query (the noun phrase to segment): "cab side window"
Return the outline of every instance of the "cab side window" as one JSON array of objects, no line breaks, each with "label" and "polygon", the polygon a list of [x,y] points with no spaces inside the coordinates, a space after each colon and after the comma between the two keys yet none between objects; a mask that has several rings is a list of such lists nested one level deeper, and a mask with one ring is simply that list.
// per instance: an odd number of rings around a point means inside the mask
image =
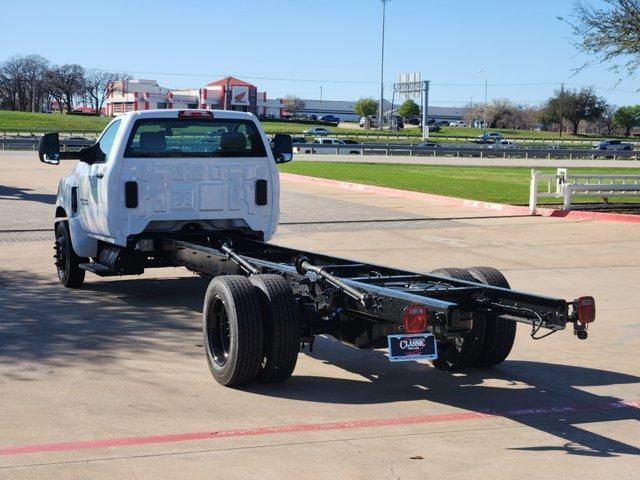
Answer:
[{"label": "cab side window", "polygon": [[101,136],[98,142],[99,154],[98,162],[106,162],[109,160],[109,156],[112,149],[116,134],[121,123],[121,121],[117,120],[107,127]]}]

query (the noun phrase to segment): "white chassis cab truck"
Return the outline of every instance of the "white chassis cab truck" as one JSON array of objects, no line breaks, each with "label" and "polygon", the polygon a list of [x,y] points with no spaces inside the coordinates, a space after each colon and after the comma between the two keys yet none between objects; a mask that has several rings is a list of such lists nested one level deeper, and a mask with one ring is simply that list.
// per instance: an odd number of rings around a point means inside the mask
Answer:
[{"label": "white chassis cab truck", "polygon": [[55,209],[55,263],[60,282],[68,288],[81,288],[87,271],[99,276],[140,275],[148,268],[184,267],[210,280],[203,305],[203,333],[207,361],[213,377],[222,385],[239,385],[254,381],[275,382],[286,380],[293,372],[300,349],[312,349],[315,336],[323,333],[358,348],[388,347],[390,361],[429,359],[438,368],[446,370],[499,364],[507,358],[513,346],[517,322],[529,324],[534,340],[562,330],[571,322],[575,336],[586,340],[588,324],[595,320],[595,300],[587,295],[570,301],[513,290],[503,275],[492,267],[442,268],[427,274],[370,264],[268,244],[277,229],[279,216],[279,180],[277,164],[292,160],[292,137],[276,134],[271,145],[256,117],[249,113],[203,110],[159,110],[127,113],[111,121],[94,145],[75,152],[61,152],[57,133],[45,134],[40,141],[39,159],[52,165],[71,158],[79,160],[71,174],[60,181]]}]

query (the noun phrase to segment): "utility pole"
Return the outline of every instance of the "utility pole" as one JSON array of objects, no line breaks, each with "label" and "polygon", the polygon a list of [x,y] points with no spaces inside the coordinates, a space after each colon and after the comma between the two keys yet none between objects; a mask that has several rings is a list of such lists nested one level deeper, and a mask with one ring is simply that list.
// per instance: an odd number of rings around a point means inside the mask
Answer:
[{"label": "utility pole", "polygon": [[560,129],[559,135],[560,139],[562,137],[563,125],[563,114],[564,94],[564,83],[561,84],[560,98],[559,117],[560,126],[559,131]]},{"label": "utility pole", "polygon": [[488,83],[487,85],[487,80],[485,77],[485,87],[484,96],[483,117],[483,140],[486,140],[486,129],[487,131],[486,124],[486,119],[487,99],[487,89]]},{"label": "utility pole", "polygon": [[428,122],[429,86],[430,81],[423,81],[422,112],[422,129],[423,127],[422,136],[422,140],[425,141],[428,139],[429,129]]},{"label": "utility pole", "polygon": [[378,117],[379,125],[379,129],[382,129],[383,123],[383,109],[384,81],[384,48],[385,26],[386,4],[387,0],[381,0],[383,9],[382,10],[382,32],[381,55],[381,64],[380,87],[379,119]]},{"label": "utility pole", "polygon": [[320,86],[320,116],[322,116],[323,112],[323,88],[324,87]]}]

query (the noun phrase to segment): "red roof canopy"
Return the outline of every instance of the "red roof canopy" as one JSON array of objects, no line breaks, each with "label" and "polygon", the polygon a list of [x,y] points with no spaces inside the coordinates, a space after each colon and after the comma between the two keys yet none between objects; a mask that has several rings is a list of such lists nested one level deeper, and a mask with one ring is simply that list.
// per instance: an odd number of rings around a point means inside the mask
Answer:
[{"label": "red roof canopy", "polygon": [[217,81],[207,84],[207,86],[225,86],[228,84],[231,86],[245,86],[249,87],[256,88],[255,86],[249,83],[243,81],[234,77],[229,76],[221,79]]}]

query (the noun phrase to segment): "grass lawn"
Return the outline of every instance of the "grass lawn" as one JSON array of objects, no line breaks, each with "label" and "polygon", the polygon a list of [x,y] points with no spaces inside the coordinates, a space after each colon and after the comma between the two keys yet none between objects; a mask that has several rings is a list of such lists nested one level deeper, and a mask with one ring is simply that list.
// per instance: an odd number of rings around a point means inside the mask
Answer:
[{"label": "grass lawn", "polygon": [[[305,162],[295,162],[279,165],[280,171],[284,172],[401,189],[484,201],[524,205],[528,204],[531,167],[477,167],[353,163]],[[617,174],[640,175],[640,169],[590,168],[571,168],[570,172],[576,174]],[[577,202],[600,202],[601,199],[579,198]],[[558,199],[539,199],[541,203],[561,203]],[[543,173],[555,173],[555,168],[539,168]]]},{"label": "grass lawn", "polygon": [[89,116],[69,115],[57,113],[48,114],[40,113],[31,113],[7,111],[0,111],[0,132],[31,132],[38,133],[46,131],[100,132],[112,118],[107,117],[97,117]]},{"label": "grass lawn", "polygon": [[[0,132],[14,132],[37,133],[45,131],[80,132],[100,132],[112,118],[108,117],[99,117],[70,115],[55,113],[50,114],[0,111]],[[364,139],[363,135],[368,135],[367,142],[420,142],[421,134],[418,128],[407,128],[397,132],[371,130],[367,131],[359,128],[349,128],[327,127],[330,132],[348,135],[355,139]],[[474,138],[483,133],[482,129],[463,127],[441,127],[440,132],[430,134],[430,140],[437,140],[442,137],[459,137],[461,141]],[[261,123],[268,134],[279,133],[300,134],[304,131],[315,126],[294,122],[272,122],[266,120]],[[557,132],[540,132],[524,130],[490,129],[491,132],[499,132],[508,138],[531,138],[549,141],[560,139]],[[563,134],[562,139],[584,140],[587,144],[601,136]]]}]

